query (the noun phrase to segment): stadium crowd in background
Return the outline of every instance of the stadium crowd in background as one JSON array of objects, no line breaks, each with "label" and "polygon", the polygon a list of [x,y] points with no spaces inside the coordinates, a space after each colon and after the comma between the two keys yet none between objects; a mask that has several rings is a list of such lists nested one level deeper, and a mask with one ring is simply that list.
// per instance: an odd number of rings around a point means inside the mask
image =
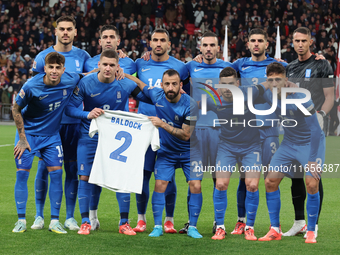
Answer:
[{"label": "stadium crowd in background", "polygon": [[221,59],[224,45],[225,25],[228,25],[228,35],[229,61],[233,62],[242,57],[247,57],[251,55],[247,44],[249,31],[254,28],[261,27],[268,33],[269,44],[267,52],[270,57],[274,57],[275,51],[277,27],[280,27],[282,59],[289,63],[297,58],[292,41],[292,33],[297,27],[304,26],[309,28],[312,33],[313,44],[311,48],[311,53],[322,53],[335,71],[340,29],[340,2],[336,0],[269,1],[263,0],[240,1],[232,0],[201,1],[195,0],[188,1],[180,0],[83,0],[71,1],[65,0],[55,1],[15,1],[0,0],[0,9],[1,13],[0,24],[1,55],[0,60],[1,69],[0,82],[0,103],[10,103],[13,96],[32,74],[31,70],[35,56],[41,51],[56,43],[55,30],[57,17],[68,15],[73,15],[76,20],[77,35],[74,41],[75,46],[87,51],[93,57],[101,52],[101,47],[98,43],[100,27],[105,24],[112,24],[118,28],[121,39],[118,49],[122,50],[127,56],[134,60],[140,57],[147,51],[151,51],[150,42],[151,32],[156,28],[164,28],[168,30],[171,37],[171,50],[170,55],[184,62],[191,61],[199,52],[200,42],[203,32],[212,31],[220,37],[221,49],[217,57]]}]

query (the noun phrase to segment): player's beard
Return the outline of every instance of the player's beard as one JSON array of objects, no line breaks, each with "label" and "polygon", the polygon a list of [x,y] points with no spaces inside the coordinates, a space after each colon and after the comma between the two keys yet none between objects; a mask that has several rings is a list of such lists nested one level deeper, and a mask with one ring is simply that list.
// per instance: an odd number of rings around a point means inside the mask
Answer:
[{"label": "player's beard", "polygon": [[262,50],[261,50],[257,53],[252,53],[252,55],[256,56],[254,57],[259,57],[263,55],[265,53],[265,49],[264,49]]},{"label": "player's beard", "polygon": [[71,40],[71,37],[69,37],[70,40],[67,42],[63,42],[61,38],[60,40],[58,36],[58,39],[59,43],[64,44],[62,45],[66,46],[70,44],[73,44],[73,40],[74,38]]},{"label": "player's beard", "polygon": [[152,53],[159,57],[164,55],[167,51],[167,50],[162,48],[162,51],[160,52],[156,52],[156,48],[155,51],[154,49]]},{"label": "player's beard", "polygon": [[211,55],[207,55],[207,53],[203,55],[204,59],[207,59],[205,60],[210,61],[214,59],[216,55],[215,55],[211,52],[209,52],[210,54]]},{"label": "player's beard", "polygon": [[[166,97],[171,100],[172,100],[178,96],[179,92],[180,91],[174,92],[176,91],[170,91],[166,92]],[[173,93],[171,94],[169,96],[169,93]]]}]

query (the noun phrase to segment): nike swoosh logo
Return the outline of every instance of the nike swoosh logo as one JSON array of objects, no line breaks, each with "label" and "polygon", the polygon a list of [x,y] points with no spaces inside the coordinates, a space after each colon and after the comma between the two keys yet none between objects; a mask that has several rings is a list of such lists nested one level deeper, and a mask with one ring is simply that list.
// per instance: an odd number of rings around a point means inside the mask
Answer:
[{"label": "nike swoosh logo", "polygon": [[44,190],[36,190],[36,192],[42,192]]},{"label": "nike swoosh logo", "polygon": [[45,98],[49,96],[50,95],[45,95],[47,96],[39,97],[39,100],[43,100]]},{"label": "nike swoosh logo", "polygon": [[227,109],[226,107],[222,108],[217,108],[217,111],[221,111]]},{"label": "nike swoosh logo", "polygon": [[193,214],[196,216],[197,216],[200,214],[198,213]]},{"label": "nike swoosh logo", "polygon": [[203,175],[203,173],[199,174],[196,174],[196,177],[199,177]]},{"label": "nike swoosh logo", "polygon": [[17,202],[17,204],[21,204],[26,202],[24,201],[22,202]]},{"label": "nike swoosh logo", "polygon": [[295,73],[291,73],[291,74],[288,75],[291,76]]},{"label": "nike swoosh logo", "polygon": [[246,67],[242,67],[242,71],[243,71],[249,68],[250,66]]},{"label": "nike swoosh logo", "polygon": [[318,214],[311,215],[309,213],[309,217],[314,217]]},{"label": "nike swoosh logo", "polygon": [[218,209],[215,210],[218,212],[220,212],[224,210],[222,209],[218,210]]},{"label": "nike swoosh logo", "polygon": [[158,107],[163,107],[165,106],[159,105],[157,102],[156,105]]},{"label": "nike swoosh logo", "polygon": [[150,68],[146,69],[141,68],[143,69],[140,71],[144,72],[150,70]]},{"label": "nike swoosh logo", "polygon": [[87,197],[82,197],[80,198],[77,199],[80,200],[85,198]]},{"label": "nike swoosh logo", "polygon": [[197,69],[195,67],[194,72],[199,72],[197,71],[203,70],[203,68]]},{"label": "nike swoosh logo", "polygon": [[130,202],[130,200],[122,200],[125,202]]},{"label": "nike swoosh logo", "polygon": [[56,202],[57,205],[60,205],[61,203]]},{"label": "nike swoosh logo", "polygon": [[90,95],[91,97],[95,97],[101,94],[102,93],[98,93],[96,94],[92,94]]},{"label": "nike swoosh logo", "polygon": [[256,212],[249,212],[248,210],[248,214],[254,214]]},{"label": "nike swoosh logo", "polygon": [[71,195],[77,194],[72,192],[71,191]]}]

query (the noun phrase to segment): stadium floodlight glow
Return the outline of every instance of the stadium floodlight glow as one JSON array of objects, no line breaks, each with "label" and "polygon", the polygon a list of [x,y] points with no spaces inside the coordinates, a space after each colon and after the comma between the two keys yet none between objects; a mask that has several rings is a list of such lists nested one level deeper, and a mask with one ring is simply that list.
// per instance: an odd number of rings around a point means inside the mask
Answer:
[{"label": "stadium floodlight glow", "polygon": [[[295,105],[305,116],[309,116],[312,114],[301,104],[308,102],[311,98],[311,93],[307,89],[291,87],[285,87],[281,89],[281,115],[285,117],[287,110],[287,105]],[[215,84],[215,88],[225,88],[229,89],[232,93],[233,99],[233,115],[245,115],[245,105],[244,94],[242,90],[238,87],[234,85],[226,84]],[[256,115],[268,115],[275,112],[278,103],[277,88],[273,88],[272,97],[272,104],[270,109],[266,110],[259,110],[254,108],[253,101],[253,92],[252,87],[248,87],[247,100],[247,105],[250,112]],[[207,112],[207,97],[204,93],[201,96],[201,114],[206,116]],[[305,94],[305,98],[291,99],[286,96],[293,93],[301,93]],[[215,94],[217,94],[216,90],[213,90]],[[218,97],[219,101],[220,99],[219,95]],[[294,106],[289,106],[288,108]]]}]

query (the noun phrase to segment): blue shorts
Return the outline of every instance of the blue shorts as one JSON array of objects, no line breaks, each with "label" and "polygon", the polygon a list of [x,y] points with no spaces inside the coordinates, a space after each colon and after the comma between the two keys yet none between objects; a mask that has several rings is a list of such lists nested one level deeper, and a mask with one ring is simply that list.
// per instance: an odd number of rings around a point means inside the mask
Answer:
[{"label": "blue shorts", "polygon": [[203,176],[203,172],[198,171],[198,173],[195,168],[195,162],[201,161],[201,156],[198,148],[194,148],[189,151],[182,153],[170,153],[161,149],[157,152],[157,160],[155,166],[155,170],[154,174],[156,180],[172,181],[173,177],[175,174],[175,169],[180,167],[182,168],[187,181],[196,180],[202,180]]},{"label": "blue shorts", "polygon": [[277,127],[261,127],[259,130],[260,134],[260,138],[262,150],[262,164],[265,166],[269,165],[271,159],[279,147],[279,128]]},{"label": "blue shorts", "polygon": [[[31,148],[31,152],[25,150],[20,159],[15,159],[17,169],[31,169],[34,157],[39,150],[40,152],[41,156],[47,167],[58,166],[62,167],[63,159],[63,152],[59,133],[52,136],[39,136],[26,134],[26,138]],[[16,132],[15,145],[18,143],[19,139],[18,131]]]},{"label": "blue shorts", "polygon": [[61,139],[63,147],[64,153],[64,161],[76,161],[77,159],[77,148],[79,136],[79,131],[80,125],[79,123],[77,124],[61,124],[59,132]]},{"label": "blue shorts", "polygon": [[155,162],[157,154],[157,151],[153,151],[151,148],[151,146],[149,146],[146,152],[145,157],[144,166],[144,170],[148,171],[153,172],[155,167]]},{"label": "blue shorts", "polygon": [[78,142],[77,155],[78,175],[90,176],[91,171],[96,151],[97,147],[98,141],[97,139],[79,139]]},{"label": "blue shorts", "polygon": [[[273,157],[270,163],[269,171],[274,171],[283,173],[287,175],[292,178],[293,177],[300,176],[301,178],[300,172],[301,170],[297,167],[295,163],[298,162],[304,167],[308,164],[309,155],[311,147],[310,143],[299,145],[298,144],[283,140],[279,148]],[[322,135],[318,149],[316,163],[322,166],[324,164],[325,156],[325,137],[323,133]],[[306,169],[306,175],[312,176],[312,174]]]},{"label": "blue shorts", "polygon": [[201,152],[202,158],[202,163],[203,167],[214,166],[216,165],[216,160],[218,144],[219,143],[220,127],[216,128],[212,127],[196,127],[196,135],[198,139],[199,144],[199,148]]},{"label": "blue shorts", "polygon": [[229,144],[224,141],[220,141],[218,148],[216,170],[216,172],[236,172],[237,170],[236,163],[238,162],[242,163],[241,172],[253,171],[253,170],[257,171],[261,171],[261,147],[259,143],[255,143],[248,145],[242,145],[238,146],[234,144]]}]

